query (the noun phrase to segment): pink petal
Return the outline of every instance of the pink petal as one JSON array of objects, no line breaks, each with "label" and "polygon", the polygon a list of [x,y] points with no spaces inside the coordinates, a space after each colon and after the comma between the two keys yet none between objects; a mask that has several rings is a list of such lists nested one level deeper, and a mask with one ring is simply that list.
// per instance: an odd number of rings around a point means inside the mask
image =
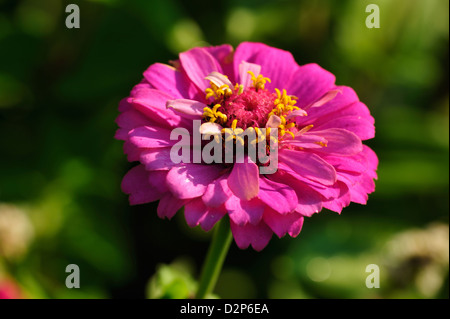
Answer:
[{"label": "pink petal", "polygon": [[[190,82],[186,75],[181,72],[177,70],[173,67],[168,65],[159,63],[155,63],[148,68],[144,73],[144,76],[153,87],[157,89],[167,93],[173,98],[180,99],[184,98],[191,99],[196,99],[199,95],[198,89]],[[203,92],[200,93],[203,95]]]},{"label": "pink petal", "polygon": [[348,131],[352,132],[358,136],[362,140],[372,139],[375,135],[375,128],[372,122],[359,116],[351,116],[345,116],[334,118],[330,118],[328,122],[323,122],[323,124],[317,124],[314,129],[321,130],[332,128],[337,128],[344,129]]},{"label": "pink petal", "polygon": [[223,73],[228,76],[231,81],[235,81],[235,78],[233,68],[233,50],[234,50],[232,46],[228,44],[207,47],[203,48],[214,57],[219,63],[222,69]]},{"label": "pink petal", "polygon": [[286,138],[282,140],[282,144],[290,145],[291,146],[300,147],[306,149],[314,149],[323,148],[322,144],[326,144],[328,142],[324,137],[316,135],[308,134],[309,135],[303,134],[302,135],[298,135],[293,139],[289,136]]},{"label": "pink petal", "polygon": [[290,94],[299,97],[298,103],[295,105],[303,109],[317,100],[334,87],[335,77],[333,74],[325,70],[316,64],[307,64],[300,67],[292,76],[289,83],[283,86]]},{"label": "pink petal", "polygon": [[248,201],[240,199],[235,196],[231,196],[225,203],[225,207],[228,212],[230,219],[234,222],[239,225],[244,225],[248,223],[257,224],[261,220],[265,207],[263,202],[256,198]]},{"label": "pink petal", "polygon": [[201,119],[203,113],[203,109],[208,106],[203,103],[197,101],[185,99],[178,99],[176,100],[166,100],[166,106],[168,109],[172,109],[178,114],[185,118],[190,119]]},{"label": "pink petal", "polygon": [[127,140],[129,131],[137,127],[151,125],[155,125],[156,123],[151,121],[147,118],[141,113],[133,109],[120,113],[116,119],[116,122],[120,128],[116,131],[115,138],[121,140]]},{"label": "pink petal", "polygon": [[315,154],[299,151],[289,150],[285,149],[280,151],[279,152],[279,156],[280,162],[282,162],[288,166],[294,171],[298,174],[313,181],[317,182],[324,185],[333,185],[336,181],[336,173],[334,168],[329,164]]},{"label": "pink petal", "polygon": [[169,172],[167,176],[167,184],[171,192],[178,198],[183,199],[187,199],[201,196],[205,193],[207,186],[215,180],[222,172],[222,167],[218,165],[185,164],[177,167],[173,167]]},{"label": "pink petal", "polygon": [[205,77],[212,72],[215,71],[222,73],[221,67],[215,58],[203,48],[195,48],[180,54],[180,61],[183,68],[190,80],[203,92],[210,86],[209,81],[205,80]]},{"label": "pink petal", "polygon": [[142,150],[133,145],[129,140],[126,140],[124,144],[123,143],[123,148],[124,152],[127,156],[128,161],[130,162],[139,161],[140,155]]},{"label": "pink petal", "polygon": [[148,175],[148,182],[150,186],[154,189],[156,189],[162,194],[168,192],[168,188],[166,184],[166,180],[168,172],[166,171],[150,171]]},{"label": "pink petal", "polygon": [[281,214],[285,214],[291,212],[296,208],[298,201],[297,196],[294,190],[290,187],[284,184],[278,183],[270,180],[266,178],[260,178],[260,189],[258,197],[267,205],[276,211]]},{"label": "pink petal", "polygon": [[369,147],[365,145],[363,145],[363,151],[362,153],[367,160],[368,165],[368,169],[367,174],[371,177],[376,179],[377,177],[376,171],[379,163],[378,158],[375,152]]},{"label": "pink petal", "polygon": [[253,72],[254,76],[256,77],[260,74],[261,68],[261,66],[257,64],[251,63],[245,62],[247,61],[242,61],[239,66],[239,76],[238,83],[242,85],[243,85],[244,89],[249,87],[253,84],[251,76],[248,72],[249,71]]},{"label": "pink petal", "polygon": [[168,147],[172,146],[177,143],[177,140],[170,140],[170,131],[165,129],[145,126],[133,129],[129,134],[129,139],[132,144],[139,148],[157,148]]},{"label": "pink petal", "polygon": [[243,163],[235,163],[228,179],[228,185],[231,191],[238,197],[245,200],[249,200],[257,196],[259,191],[259,171],[258,166],[254,163],[247,157],[246,158]]},{"label": "pink petal", "polygon": [[142,164],[144,164],[147,170],[168,170],[177,165],[170,159],[171,148],[157,148],[155,149],[145,149],[141,151],[139,159]]},{"label": "pink petal", "polygon": [[202,197],[203,202],[210,207],[217,207],[223,204],[232,196],[233,196],[231,191],[228,187],[227,176],[222,176],[213,182],[208,185],[206,190]]},{"label": "pink petal", "polygon": [[145,169],[143,165],[138,165],[129,170],[124,177],[121,184],[121,188],[124,193],[129,194],[129,201],[131,205],[143,204],[154,201],[160,199],[163,194],[157,189],[151,187],[148,181],[149,173]]},{"label": "pink petal", "polygon": [[344,207],[346,207],[350,204],[351,198],[350,194],[349,189],[346,184],[340,181],[339,181],[335,184],[337,184],[340,190],[340,191],[339,195],[332,199],[328,201],[323,202],[323,207],[324,207],[335,212],[340,213]]},{"label": "pink petal", "polygon": [[143,88],[133,90],[133,95],[128,100],[132,107],[140,112],[153,121],[159,123],[160,126],[178,127],[183,121],[181,117],[173,112],[173,110],[167,110],[166,105],[166,101],[172,99],[172,96],[159,90],[153,89],[146,87],[141,87]]},{"label": "pink petal", "polygon": [[[283,163],[279,163],[279,170],[284,172],[292,177],[297,180],[303,183],[313,190],[318,193],[326,199],[330,199],[338,197],[340,193],[340,189],[336,183],[332,185],[324,186],[323,184],[319,183],[300,175],[291,168]],[[297,198],[300,198],[299,194]],[[272,176],[269,178],[273,179]]]},{"label": "pink petal", "polygon": [[261,73],[263,76],[271,79],[271,83],[266,83],[265,88],[272,92],[276,88],[285,88],[287,83],[290,81],[292,75],[300,68],[290,52],[268,46],[261,43],[257,43],[243,42],[238,46],[234,55],[234,66],[235,74],[239,74],[239,65],[244,61],[256,64],[261,66]]},{"label": "pink petal", "polygon": [[197,198],[186,204],[184,212],[185,212],[185,218],[187,223],[190,227],[194,227],[200,224],[202,228],[206,231],[212,229],[216,222],[220,220],[226,214],[226,210],[223,206],[215,208],[205,206],[201,199]]},{"label": "pink petal", "polygon": [[287,233],[292,237],[296,237],[300,232],[302,228],[304,217],[300,214],[295,212],[287,214],[281,214],[274,210],[269,208],[264,212],[263,219],[264,221],[279,238],[283,237]]},{"label": "pink petal", "polygon": [[270,175],[269,178],[277,182],[285,184],[289,186],[296,192],[297,198],[297,204],[294,211],[296,211],[304,216],[310,217],[315,213],[317,213],[322,210],[322,202],[324,198],[308,184],[297,179],[292,176],[281,169],[277,173]]},{"label": "pink petal", "polygon": [[185,200],[182,200],[177,198],[171,194],[170,193],[166,193],[160,200],[157,209],[157,213],[160,218],[165,218],[171,219],[176,213],[179,210],[189,201]]},{"label": "pink petal", "polygon": [[241,226],[237,225],[232,221],[230,221],[230,225],[233,236],[237,245],[241,249],[245,249],[251,245],[256,251],[260,251],[267,245],[270,240],[272,236],[272,230],[263,222],[258,223],[260,224],[254,225],[249,223],[245,225]]},{"label": "pink petal", "polygon": [[334,154],[348,156],[356,154],[362,151],[362,143],[359,137],[355,134],[351,132],[344,129],[334,128],[318,131],[309,131],[303,135],[308,135],[310,134],[318,136],[321,136],[328,141],[327,142],[326,146],[313,150],[319,153]]}]

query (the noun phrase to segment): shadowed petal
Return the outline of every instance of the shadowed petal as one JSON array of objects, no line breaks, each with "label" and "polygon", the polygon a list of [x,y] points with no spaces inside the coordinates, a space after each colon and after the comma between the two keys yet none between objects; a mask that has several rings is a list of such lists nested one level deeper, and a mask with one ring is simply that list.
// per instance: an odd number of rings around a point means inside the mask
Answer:
[{"label": "shadowed petal", "polygon": [[287,214],[280,214],[276,211],[269,208],[267,208],[264,213],[263,218],[264,222],[269,226],[276,235],[280,238],[284,236],[287,232],[291,237],[296,237],[300,233],[303,224],[304,218],[301,214],[294,212]]},{"label": "shadowed petal", "polygon": [[171,192],[178,198],[183,199],[187,199],[201,196],[205,193],[207,186],[219,176],[222,170],[221,166],[217,165],[184,164],[180,166],[172,168],[167,175],[167,184]]},{"label": "shadowed petal", "polygon": [[149,173],[145,169],[143,165],[138,165],[129,170],[123,179],[121,184],[121,188],[124,193],[129,194],[129,201],[131,205],[143,204],[150,202],[155,201],[161,198],[162,194],[159,190],[154,188],[150,185],[148,181],[149,177]]},{"label": "shadowed petal", "polygon": [[231,196],[225,203],[225,207],[227,210],[231,220],[239,225],[244,225],[248,223],[257,224],[261,220],[262,216],[265,206],[263,202],[256,198],[248,201],[240,199],[235,196]]},{"label": "shadowed petal", "polygon": [[185,200],[182,200],[177,198],[171,194],[170,193],[166,193],[160,200],[157,209],[157,213],[160,218],[166,218],[171,219],[176,213],[179,210],[189,201]]},{"label": "shadowed petal", "polygon": [[241,249],[245,249],[251,245],[256,251],[260,251],[267,245],[270,240],[272,236],[272,230],[263,222],[258,223],[260,224],[254,225],[249,223],[245,225],[241,226],[236,224],[230,220],[230,225],[233,236],[237,245]]}]

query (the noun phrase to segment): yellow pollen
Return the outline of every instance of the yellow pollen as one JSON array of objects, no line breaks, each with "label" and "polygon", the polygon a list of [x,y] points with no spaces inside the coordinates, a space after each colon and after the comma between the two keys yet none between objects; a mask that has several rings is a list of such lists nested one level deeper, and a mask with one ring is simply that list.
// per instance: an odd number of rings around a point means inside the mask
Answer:
[{"label": "yellow pollen", "polygon": [[265,77],[264,77],[260,74],[256,77],[252,71],[247,71],[247,73],[251,75],[251,79],[253,83],[253,86],[257,92],[260,89],[264,89],[265,87],[265,83],[267,82],[271,83],[271,81],[269,78]]},{"label": "yellow pollen", "polygon": [[213,123],[217,120],[223,124],[224,123],[227,121],[227,116],[219,111],[217,111],[220,106],[221,108],[221,105],[220,104],[216,104],[212,109],[209,107],[205,107],[203,110],[203,118],[208,121]]},{"label": "yellow pollen", "polygon": [[223,85],[219,87],[215,84],[212,82],[210,82],[210,88],[205,89],[206,97],[204,98],[209,99],[210,97],[214,97],[215,99],[226,98],[232,95],[233,92],[227,84],[223,84]]}]

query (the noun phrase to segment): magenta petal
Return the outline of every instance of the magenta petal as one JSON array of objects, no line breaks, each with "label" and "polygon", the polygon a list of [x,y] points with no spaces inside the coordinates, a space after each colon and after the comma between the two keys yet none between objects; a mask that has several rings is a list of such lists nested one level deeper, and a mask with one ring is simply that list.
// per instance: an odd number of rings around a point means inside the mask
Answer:
[{"label": "magenta petal", "polygon": [[371,177],[376,179],[377,175],[376,171],[379,163],[378,158],[375,152],[369,147],[365,145],[363,145],[363,150],[362,154],[367,160],[368,166],[368,170],[366,173]]},{"label": "magenta petal", "polygon": [[221,173],[222,167],[218,165],[185,164],[180,166],[172,168],[167,175],[167,184],[170,190],[177,198],[184,199],[188,199],[201,196],[205,193],[207,186],[217,178]]},{"label": "magenta petal", "polygon": [[267,245],[270,240],[272,236],[272,230],[263,222],[258,223],[260,224],[254,225],[249,223],[245,225],[241,226],[237,225],[232,221],[230,221],[230,225],[233,236],[237,245],[241,249],[245,249],[251,245],[256,251],[260,251]]},{"label": "magenta petal", "polygon": [[181,71],[176,70],[174,67],[164,64],[159,63],[155,63],[148,68],[144,73],[144,76],[153,87],[166,93],[177,99],[185,98],[190,99],[195,99],[199,94],[198,90]]},{"label": "magenta petal", "polygon": [[282,162],[288,166],[294,171],[298,174],[313,181],[315,181],[324,185],[333,185],[336,181],[336,173],[334,168],[329,164],[315,154],[300,151],[288,150],[280,150],[279,154],[280,162]]},{"label": "magenta petal", "polygon": [[276,211],[281,214],[285,214],[291,212],[296,208],[298,200],[295,191],[290,187],[284,184],[278,183],[270,180],[266,178],[260,178],[260,189],[258,197],[267,205]]},{"label": "magenta petal", "polygon": [[180,61],[183,68],[190,80],[203,92],[210,86],[209,81],[204,78],[214,71],[222,73],[221,67],[215,58],[203,48],[195,48],[180,54]]},{"label": "magenta petal", "polygon": [[292,237],[296,237],[300,233],[303,224],[304,218],[301,214],[294,212],[287,214],[283,215],[269,208],[264,211],[263,220],[279,238],[283,237],[287,233]]},{"label": "magenta petal", "polygon": [[227,176],[222,176],[213,182],[208,185],[205,192],[202,197],[203,202],[210,207],[216,207],[220,206],[226,202],[228,198],[232,197],[232,192],[228,187]]},{"label": "magenta petal", "polygon": [[[299,97],[298,103],[296,105],[301,108],[304,109],[320,98],[334,87],[335,80],[335,76],[331,73],[325,70],[316,64],[307,64],[300,67],[292,76],[290,82],[286,85],[284,85],[285,89],[291,94]],[[307,111],[309,115],[309,110],[307,110]]]},{"label": "magenta petal", "polygon": [[120,128],[116,131],[115,138],[121,140],[127,140],[129,131],[137,127],[150,125],[153,123],[148,119],[141,113],[133,109],[120,113],[116,120],[116,122]]},{"label": "magenta petal", "polygon": [[294,211],[296,211],[304,216],[310,217],[315,213],[317,213],[322,210],[322,202],[324,198],[316,191],[309,185],[297,179],[290,175],[285,173],[281,168],[277,173],[270,175],[269,178],[274,181],[288,185],[296,192],[297,198],[297,204]]},{"label": "magenta petal", "polygon": [[[293,178],[305,184],[312,189],[318,193],[326,199],[335,198],[339,196],[340,190],[336,183],[332,185],[328,185],[326,186],[320,183],[316,182],[301,175],[296,172],[291,168],[283,163],[279,163],[279,170],[281,170]],[[270,177],[271,179],[275,179],[271,176]],[[300,198],[300,196],[297,197]]]},{"label": "magenta petal", "polygon": [[234,50],[232,46],[228,44],[207,47],[203,48],[214,57],[219,63],[222,69],[224,75],[227,75],[231,81],[235,81],[233,66],[233,50]]},{"label": "magenta petal", "polygon": [[133,94],[128,100],[132,107],[137,110],[143,114],[148,118],[159,123],[160,126],[168,125],[172,127],[178,127],[182,121],[181,117],[173,112],[173,110],[167,110],[166,105],[167,100],[173,99],[172,96],[159,90],[149,88],[145,87],[141,87],[143,88],[133,90]]},{"label": "magenta petal", "polygon": [[228,179],[228,185],[232,192],[238,197],[245,200],[249,200],[257,196],[259,191],[259,171],[258,166],[254,163],[247,157],[243,163],[235,163]]},{"label": "magenta petal", "polygon": [[141,152],[141,149],[138,148],[131,143],[130,144],[129,140],[126,140],[123,145],[123,148],[124,152],[127,156],[128,161],[132,162],[137,161],[139,161],[140,156]]},{"label": "magenta petal", "polygon": [[284,144],[299,147],[306,149],[314,149],[323,148],[322,144],[327,144],[328,141],[323,137],[322,136],[314,135],[313,136],[313,133],[307,135],[305,134],[300,135],[296,136],[293,140],[289,135],[289,137],[282,140],[282,144]]},{"label": "magenta petal", "polygon": [[121,188],[124,193],[129,194],[129,201],[131,205],[135,205],[140,204],[151,202],[159,199],[163,194],[157,189],[152,188],[148,182],[149,174],[145,169],[143,165],[138,165],[129,170],[123,179],[121,184]]},{"label": "magenta petal", "polygon": [[160,200],[157,209],[157,213],[160,218],[165,218],[171,219],[176,213],[179,210],[189,201],[185,200],[182,200],[177,198],[171,194],[170,193],[166,193]]},{"label": "magenta petal", "polygon": [[168,170],[177,165],[170,159],[171,148],[156,148],[154,149],[145,149],[141,151],[139,159],[142,164],[144,164],[147,170]]},{"label": "magenta petal", "polygon": [[362,140],[372,139],[375,135],[375,128],[373,124],[368,120],[364,118],[357,116],[343,116],[341,117],[333,118],[323,124],[317,125],[314,129],[321,130],[332,128],[344,129],[348,131],[352,132],[358,136]]},{"label": "magenta petal", "polygon": [[156,189],[162,194],[168,192],[168,188],[166,184],[166,180],[168,172],[166,171],[150,171],[148,175],[148,182],[150,186],[154,189]]},{"label": "magenta petal", "polygon": [[186,204],[185,209],[185,218],[187,223],[190,227],[194,227],[200,224],[201,228],[208,232],[226,213],[226,211],[223,206],[215,208],[207,207],[201,199],[197,198]]},{"label": "magenta petal", "polygon": [[129,139],[132,144],[139,148],[159,148],[168,147],[172,146],[178,142],[175,140],[170,140],[170,131],[165,129],[152,127],[148,126],[138,127],[129,132]]},{"label": "magenta petal", "polygon": [[248,201],[240,199],[235,196],[231,196],[225,203],[225,207],[227,210],[231,220],[239,225],[244,225],[248,223],[257,224],[261,220],[262,216],[265,206],[263,202],[256,198]]},{"label": "magenta petal", "polygon": [[185,205],[184,213],[187,224],[191,227],[194,227],[200,224],[200,220],[207,212],[207,208],[202,201],[198,198],[196,198],[191,201]]},{"label": "magenta petal", "polygon": [[234,66],[235,74],[239,74],[239,65],[244,61],[256,64],[261,66],[261,73],[263,76],[271,79],[271,83],[266,83],[265,87],[270,91],[272,91],[276,88],[285,88],[291,77],[299,68],[298,65],[290,52],[268,46],[261,43],[257,43],[243,42],[238,46],[234,55]]},{"label": "magenta petal", "polygon": [[334,154],[348,156],[356,154],[362,151],[362,143],[359,137],[355,134],[351,132],[344,129],[336,128],[331,128],[326,130],[316,131],[310,131],[304,134],[306,135],[311,134],[313,135],[322,136],[327,142],[326,146],[318,149],[314,149],[314,151],[319,153]]},{"label": "magenta petal", "polygon": [[341,214],[342,209],[350,204],[351,198],[351,197],[348,186],[343,182],[339,181],[336,182],[337,186],[339,187],[340,191],[339,195],[334,198],[323,203],[323,207]]}]

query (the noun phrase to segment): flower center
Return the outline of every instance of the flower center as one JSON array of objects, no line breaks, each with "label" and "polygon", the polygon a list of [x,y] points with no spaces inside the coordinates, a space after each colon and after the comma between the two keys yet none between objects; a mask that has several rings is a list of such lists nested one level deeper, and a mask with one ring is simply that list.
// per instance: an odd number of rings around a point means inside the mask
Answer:
[{"label": "flower center", "polygon": [[256,127],[260,128],[266,125],[268,118],[267,116],[273,108],[276,95],[264,89],[257,90],[254,88],[249,88],[241,93],[235,92],[228,98],[223,101],[221,105],[221,112],[227,116],[227,120],[224,124],[225,127],[231,127],[234,120],[237,120],[236,126],[245,130],[249,127]]},{"label": "flower center", "polygon": [[[287,134],[293,138],[297,129],[295,121],[291,117],[306,115],[306,112],[295,106],[297,97],[287,95],[286,90],[275,89],[276,93],[272,93],[265,89],[265,82],[271,82],[269,78],[264,77],[260,74],[256,77],[253,72],[248,71],[251,77],[252,84],[245,89],[243,85],[237,83],[232,89],[232,84],[225,75],[215,72],[211,73],[206,79],[209,79],[211,87],[205,90],[207,100],[213,98],[214,100],[209,106],[204,108],[203,118],[205,122],[217,123],[226,127],[221,131],[224,132],[230,128],[237,135],[241,134],[248,129],[258,132],[258,139],[263,138],[259,132],[258,128],[267,128],[267,136],[272,128],[278,128],[278,138],[282,137]],[[242,139],[236,138],[240,142],[244,143]]]}]

